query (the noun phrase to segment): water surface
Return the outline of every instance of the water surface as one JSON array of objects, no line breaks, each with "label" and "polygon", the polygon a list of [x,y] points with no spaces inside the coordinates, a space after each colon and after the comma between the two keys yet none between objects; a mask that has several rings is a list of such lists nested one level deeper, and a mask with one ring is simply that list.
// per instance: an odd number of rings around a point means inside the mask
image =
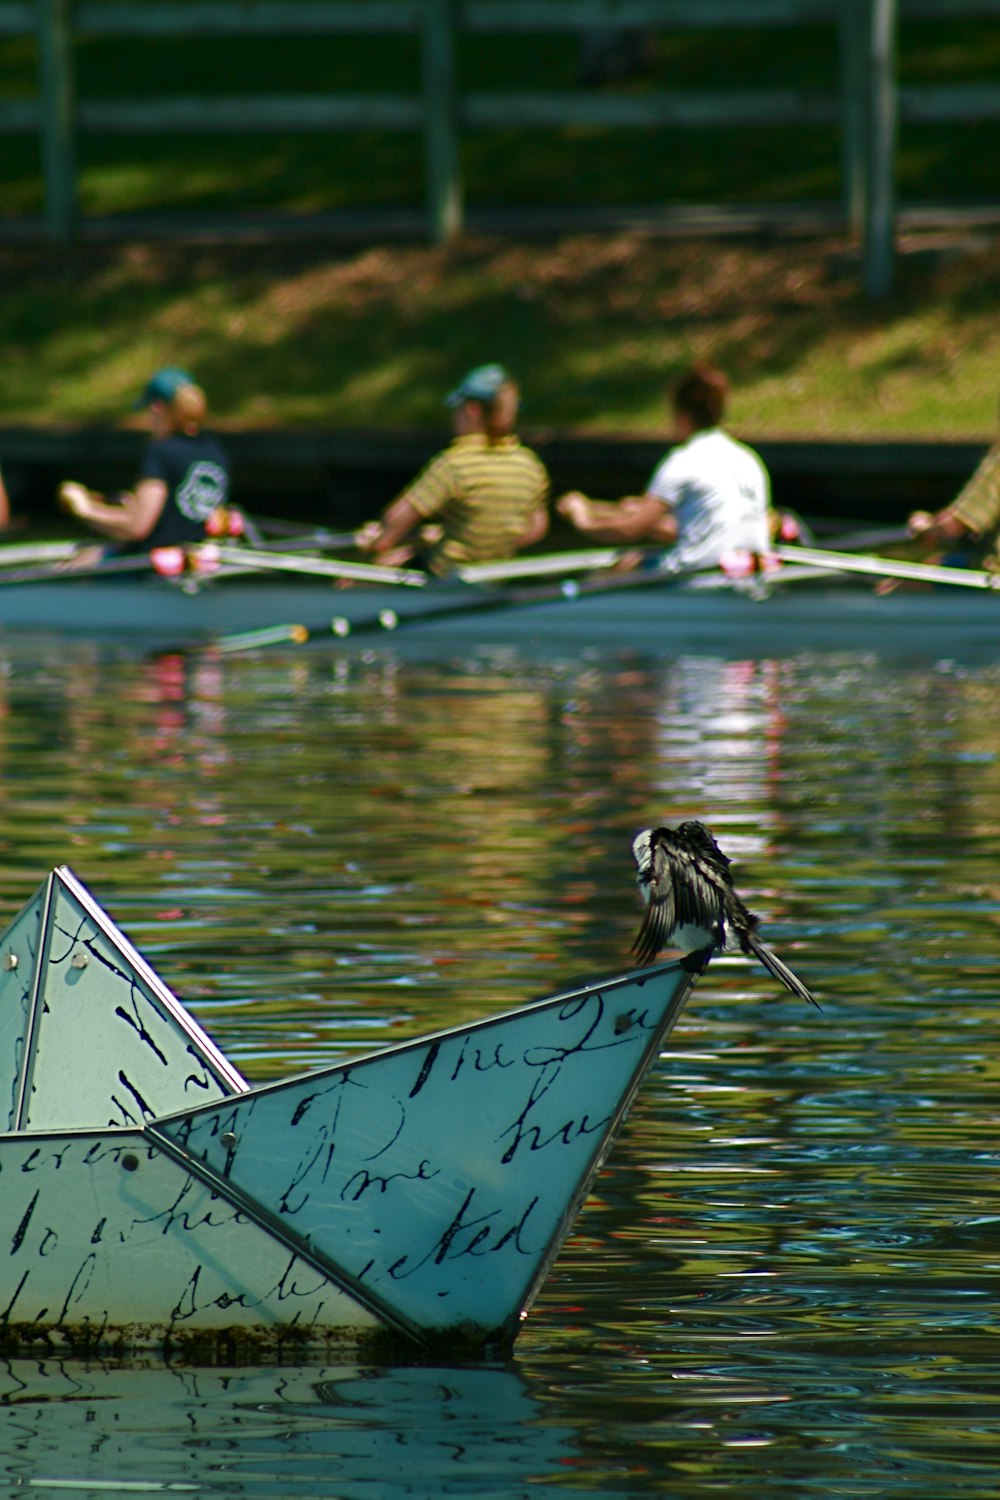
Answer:
[{"label": "water surface", "polygon": [[543,1485],[571,1496],[900,1497],[995,1496],[1000,1422],[1000,1208],[998,936],[1000,925],[1000,665],[820,653],[760,661],[581,654],[539,663],[504,648],[409,661],[387,649],[368,653],[108,660],[82,643],[0,647],[0,914],[12,917],[54,863],[68,862],[251,1080],[274,1078],[512,1005],[625,966],[639,916],[628,842],[648,822],[702,817],[734,858],[740,887],[771,939],[823,998],[820,1016],[738,961],[716,962],[698,987],[506,1365],[465,1369],[307,1365],[234,1370],[35,1359],[0,1362],[0,1488],[263,1496],[532,1495]]}]

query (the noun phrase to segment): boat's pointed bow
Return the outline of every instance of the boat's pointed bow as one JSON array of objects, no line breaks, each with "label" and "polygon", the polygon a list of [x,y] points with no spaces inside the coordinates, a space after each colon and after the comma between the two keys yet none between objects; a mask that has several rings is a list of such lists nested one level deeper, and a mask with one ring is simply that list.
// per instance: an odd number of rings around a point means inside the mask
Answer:
[{"label": "boat's pointed bow", "polygon": [[6,1129],[28,1131],[134,1125],[197,1101],[217,1100],[247,1087],[242,1078],[72,872],[64,866],[54,870],[0,938],[0,1120],[6,1117]]},{"label": "boat's pointed bow", "polygon": [[559,1247],[645,1073],[683,1006],[693,978],[673,963],[621,976],[490,1019],[386,1050],[347,1066],[324,1070],[158,1123],[156,1131],[223,1192],[308,1254],[394,1325],[419,1339],[454,1338],[479,1347],[508,1343]]}]

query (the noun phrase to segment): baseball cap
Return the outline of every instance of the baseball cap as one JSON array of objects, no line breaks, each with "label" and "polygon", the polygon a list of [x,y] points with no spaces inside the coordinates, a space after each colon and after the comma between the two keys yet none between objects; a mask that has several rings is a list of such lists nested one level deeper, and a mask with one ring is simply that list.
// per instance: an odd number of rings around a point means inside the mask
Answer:
[{"label": "baseball cap", "polygon": [[502,365],[494,363],[477,367],[468,373],[456,388],[445,397],[445,404],[451,407],[456,407],[467,401],[489,402],[495,399],[499,391],[512,378]]},{"label": "baseball cap", "polygon": [[175,367],[164,367],[156,372],[148,381],[141,395],[134,404],[134,409],[146,408],[156,401],[170,402],[182,387],[195,384],[193,377],[182,369]]}]

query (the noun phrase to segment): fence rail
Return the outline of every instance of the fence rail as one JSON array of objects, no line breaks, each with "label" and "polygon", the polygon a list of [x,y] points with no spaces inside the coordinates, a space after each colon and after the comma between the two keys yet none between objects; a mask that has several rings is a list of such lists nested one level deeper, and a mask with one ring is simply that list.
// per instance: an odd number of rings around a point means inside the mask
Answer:
[{"label": "fence rail", "polygon": [[[898,87],[894,76],[898,19],[943,20],[1000,15],[1000,0],[696,0],[440,0],[193,0],[187,4],[105,0],[0,0],[0,37],[33,36],[37,39],[39,87],[34,99],[0,101],[0,134],[38,134],[43,162],[46,228],[53,237],[69,238],[78,225],[76,143],[79,132],[115,134],[171,130],[200,132],[391,130],[423,133],[428,233],[441,240],[460,232],[464,218],[459,146],[462,131],[577,126],[629,129],[839,125],[842,139],[843,213],[863,238],[865,287],[876,297],[888,289],[891,277],[894,206],[894,150],[898,122],[971,121],[1000,118],[1000,85]],[[794,89],[675,90],[638,94],[573,90],[460,92],[455,54],[460,34],[586,33],[604,29],[700,30],[804,25],[830,26],[839,42],[840,76],[836,93]],[[357,93],[113,99],[77,98],[74,41],[85,36],[150,37],[409,34],[420,39],[423,86],[411,95]]]}]

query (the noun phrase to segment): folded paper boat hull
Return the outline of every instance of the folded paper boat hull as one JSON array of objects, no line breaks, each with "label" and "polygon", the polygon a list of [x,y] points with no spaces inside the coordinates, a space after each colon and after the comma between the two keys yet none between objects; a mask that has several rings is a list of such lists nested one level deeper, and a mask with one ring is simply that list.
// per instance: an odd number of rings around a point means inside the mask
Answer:
[{"label": "folded paper boat hull", "polygon": [[0,1051],[8,1130],[0,1138],[0,1243],[10,1247],[0,1306],[0,1340],[8,1349],[47,1346],[277,1347],[385,1337],[415,1345],[494,1351],[509,1347],[641,1082],[685,1002],[692,978],[676,963],[620,977],[273,1085],[250,1089],[68,869],[57,870],[0,941]]}]

